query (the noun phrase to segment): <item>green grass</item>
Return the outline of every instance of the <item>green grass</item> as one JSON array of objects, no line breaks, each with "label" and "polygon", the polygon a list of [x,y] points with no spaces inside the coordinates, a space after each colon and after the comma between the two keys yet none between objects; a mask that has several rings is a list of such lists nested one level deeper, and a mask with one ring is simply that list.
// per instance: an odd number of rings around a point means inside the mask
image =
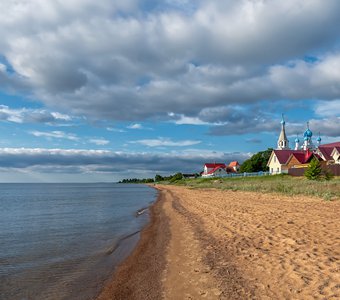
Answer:
[{"label": "green grass", "polygon": [[294,177],[287,175],[272,175],[270,176],[235,178],[207,178],[185,179],[180,180],[172,184],[187,186],[193,188],[216,188],[225,190],[242,191],[249,191],[267,193],[278,193],[286,195],[306,195],[321,198],[328,201],[340,199],[340,177],[336,177],[329,181],[314,181],[308,180],[304,177]]}]

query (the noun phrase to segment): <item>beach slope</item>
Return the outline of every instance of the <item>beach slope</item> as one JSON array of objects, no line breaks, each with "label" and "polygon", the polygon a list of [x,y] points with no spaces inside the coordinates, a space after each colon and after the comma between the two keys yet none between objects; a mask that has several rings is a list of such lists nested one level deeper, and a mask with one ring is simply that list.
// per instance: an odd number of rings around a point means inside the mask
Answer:
[{"label": "beach slope", "polygon": [[329,202],[304,196],[288,197],[281,195],[207,189],[192,189],[174,186],[158,186],[161,198],[153,208],[152,221],[142,234],[142,239],[133,254],[120,267],[113,280],[106,288],[99,299],[260,299],[336,299],[340,297],[340,201]]}]

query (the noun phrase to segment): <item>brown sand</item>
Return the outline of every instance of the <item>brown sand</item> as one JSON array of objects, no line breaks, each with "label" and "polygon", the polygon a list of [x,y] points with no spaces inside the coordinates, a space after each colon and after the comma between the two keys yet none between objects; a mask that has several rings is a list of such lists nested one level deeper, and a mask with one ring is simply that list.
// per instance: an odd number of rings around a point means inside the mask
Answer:
[{"label": "brown sand", "polygon": [[141,240],[133,254],[120,266],[112,281],[104,290],[99,299],[280,299],[340,299],[340,201],[327,202],[322,200],[300,196],[291,198],[280,195],[214,190],[192,190],[184,187],[160,186],[160,198],[152,210],[152,223],[143,231]]}]

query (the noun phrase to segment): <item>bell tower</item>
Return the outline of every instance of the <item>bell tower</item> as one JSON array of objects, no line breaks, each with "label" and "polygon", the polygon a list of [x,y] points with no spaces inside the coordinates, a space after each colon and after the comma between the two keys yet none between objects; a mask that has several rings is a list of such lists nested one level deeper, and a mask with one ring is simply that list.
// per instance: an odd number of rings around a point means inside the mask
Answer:
[{"label": "bell tower", "polygon": [[286,135],[285,129],[285,125],[284,114],[282,114],[281,126],[281,130],[277,144],[277,150],[289,150],[289,142]]}]

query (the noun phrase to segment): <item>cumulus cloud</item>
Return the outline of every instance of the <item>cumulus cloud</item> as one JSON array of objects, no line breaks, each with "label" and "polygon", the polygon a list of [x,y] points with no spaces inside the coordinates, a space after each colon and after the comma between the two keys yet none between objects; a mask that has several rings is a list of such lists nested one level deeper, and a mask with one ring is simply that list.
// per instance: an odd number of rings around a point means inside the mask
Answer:
[{"label": "cumulus cloud", "polygon": [[129,142],[132,143],[144,145],[150,147],[182,147],[196,145],[201,143],[201,141],[195,140],[186,140],[174,141],[168,138],[160,138],[156,139],[145,139],[133,141]]},{"label": "cumulus cloud", "polygon": [[[46,104],[74,114],[85,115],[89,118],[139,122],[146,119],[172,120],[170,112],[179,116],[176,120],[177,124],[208,122],[204,110],[239,103],[253,103],[260,100],[307,99],[334,100],[340,97],[339,81],[340,57],[339,40],[340,36],[339,1],[333,0],[326,1],[318,0],[301,2],[293,0],[279,1],[235,1],[197,1],[193,6],[192,1],[79,1],[3,0],[0,5],[2,16],[0,20],[0,52],[13,70],[13,74],[9,74],[3,63],[0,72],[0,84],[6,89],[22,84],[18,90],[28,89],[33,96]],[[306,62],[305,55],[310,55],[316,58]],[[326,48],[332,50],[327,53],[322,52]]]},{"label": "cumulus cloud", "polygon": [[67,121],[71,121],[72,117],[68,115],[57,112],[52,112],[42,109],[29,109],[25,108],[17,109],[12,109],[5,105],[0,105],[0,120],[12,122],[17,123],[44,123],[48,124],[53,125],[61,124]]}]

